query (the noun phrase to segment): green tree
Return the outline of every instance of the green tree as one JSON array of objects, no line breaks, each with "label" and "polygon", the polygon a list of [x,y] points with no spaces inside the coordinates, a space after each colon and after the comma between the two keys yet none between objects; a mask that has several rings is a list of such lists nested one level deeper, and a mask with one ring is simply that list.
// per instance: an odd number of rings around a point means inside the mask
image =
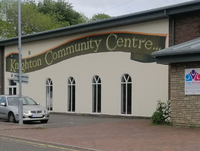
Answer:
[{"label": "green tree", "polygon": [[93,15],[91,19],[89,20],[91,21],[95,21],[104,19],[109,18],[110,18],[112,17],[106,14],[102,14],[104,13],[100,14],[97,14]]},{"label": "green tree", "polygon": [[[37,7],[37,6],[34,1],[32,1],[26,0],[28,1],[21,2],[21,25],[22,33],[23,35],[30,34],[37,32],[54,29],[57,28],[61,27],[64,25],[62,23],[57,21],[54,16],[49,15],[38,12]],[[18,6],[17,0],[7,0],[5,1],[1,1],[0,4],[0,38],[3,39],[7,38],[16,37],[18,34]]]},{"label": "green tree", "polygon": [[[49,0],[39,1],[39,3],[36,3],[35,0],[22,0],[21,3],[21,21],[22,35],[25,35],[43,31],[55,29],[57,28],[69,26],[87,22],[99,20],[101,19],[110,18],[110,16],[105,14],[97,14],[95,15],[90,19],[83,14],[84,13],[79,13],[74,10],[72,5],[68,2],[66,2],[63,0]],[[0,0],[0,39],[4,39],[18,36],[18,0]]]},{"label": "green tree", "polygon": [[[43,31],[48,30],[55,29],[63,26],[63,24],[62,23],[57,21],[54,17],[48,14],[45,15],[45,14],[38,12],[38,11],[34,5],[31,5],[27,3],[22,3],[22,28],[23,34],[31,34],[31,33]],[[66,25],[68,25],[67,22]]]},{"label": "green tree", "polygon": [[15,33],[12,27],[8,22],[4,21],[0,18],[0,39],[6,39],[8,37],[12,37],[16,34]]},{"label": "green tree", "polygon": [[42,13],[50,15],[55,17],[57,21],[62,22],[65,26],[65,24],[74,25],[86,22],[86,21],[83,14],[79,13],[74,10],[72,4],[68,2],[66,2],[63,0],[53,1],[55,0],[43,0],[45,1],[40,1],[38,4],[38,11]]},{"label": "green tree", "polygon": [[90,20],[84,13],[80,13],[81,17],[82,15],[81,21],[82,19],[82,23],[89,22],[90,22]]}]

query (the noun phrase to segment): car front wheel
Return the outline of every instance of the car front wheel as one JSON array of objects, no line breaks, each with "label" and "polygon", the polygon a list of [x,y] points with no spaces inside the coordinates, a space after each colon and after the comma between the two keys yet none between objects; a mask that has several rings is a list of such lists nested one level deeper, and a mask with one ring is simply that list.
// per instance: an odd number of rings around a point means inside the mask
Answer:
[{"label": "car front wheel", "polygon": [[11,111],[8,116],[8,122],[16,123],[15,117],[13,113]]}]

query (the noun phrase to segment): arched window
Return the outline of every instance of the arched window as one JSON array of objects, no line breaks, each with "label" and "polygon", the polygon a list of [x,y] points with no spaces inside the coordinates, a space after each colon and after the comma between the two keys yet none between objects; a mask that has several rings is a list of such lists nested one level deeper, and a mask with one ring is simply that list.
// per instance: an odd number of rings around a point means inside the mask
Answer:
[{"label": "arched window", "polygon": [[121,83],[121,114],[131,114],[132,112],[132,80],[129,74],[125,74],[122,76]]},{"label": "arched window", "polygon": [[75,112],[75,79],[73,77],[69,77],[68,80],[68,111],[71,112]]},{"label": "arched window", "polygon": [[8,87],[9,91],[9,95],[16,95],[17,93],[17,85],[13,80],[9,80],[9,86]]},{"label": "arched window", "polygon": [[53,109],[53,83],[51,79],[49,78],[47,79],[46,80],[46,106],[48,110],[52,111]]},{"label": "arched window", "polygon": [[93,107],[92,111],[95,113],[100,113],[101,111],[101,80],[99,76],[94,76],[93,79],[92,83],[93,97],[92,96],[93,103]]}]

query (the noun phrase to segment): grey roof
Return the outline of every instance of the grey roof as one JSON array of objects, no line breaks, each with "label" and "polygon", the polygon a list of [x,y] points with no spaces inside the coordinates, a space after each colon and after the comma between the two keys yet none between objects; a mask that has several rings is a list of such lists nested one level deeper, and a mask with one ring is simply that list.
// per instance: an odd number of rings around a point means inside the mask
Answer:
[{"label": "grey roof", "polygon": [[152,53],[152,56],[156,58],[157,62],[163,64],[177,63],[182,62],[187,62],[200,61],[200,38],[196,38],[196,39],[191,40],[174,46],[155,52]]},{"label": "grey roof", "polygon": [[[167,17],[175,15],[177,14],[189,12],[197,10],[200,10],[200,0],[196,0],[192,1],[183,3],[155,9],[144,11],[116,17],[106,19],[98,21],[80,24],[66,27],[48,31],[41,32],[29,35],[23,36],[22,37],[22,43],[41,40],[58,37],[71,35],[73,34],[77,34],[95,31],[105,29],[117,27],[122,26],[149,21],[160,19],[169,18]],[[18,38],[16,37],[0,41],[0,46],[4,46],[13,45],[18,43]]]}]

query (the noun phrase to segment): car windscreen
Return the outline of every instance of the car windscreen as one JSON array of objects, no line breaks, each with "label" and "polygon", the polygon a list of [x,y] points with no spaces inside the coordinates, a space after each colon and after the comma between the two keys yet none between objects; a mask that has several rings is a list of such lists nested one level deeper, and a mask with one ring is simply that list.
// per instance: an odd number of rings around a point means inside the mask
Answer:
[{"label": "car windscreen", "polygon": [[[19,97],[8,97],[7,99],[9,107],[10,106],[18,106],[18,101],[19,103],[18,99],[19,101]],[[23,103],[23,105],[37,105],[37,103],[32,99],[28,97],[22,97]]]}]

